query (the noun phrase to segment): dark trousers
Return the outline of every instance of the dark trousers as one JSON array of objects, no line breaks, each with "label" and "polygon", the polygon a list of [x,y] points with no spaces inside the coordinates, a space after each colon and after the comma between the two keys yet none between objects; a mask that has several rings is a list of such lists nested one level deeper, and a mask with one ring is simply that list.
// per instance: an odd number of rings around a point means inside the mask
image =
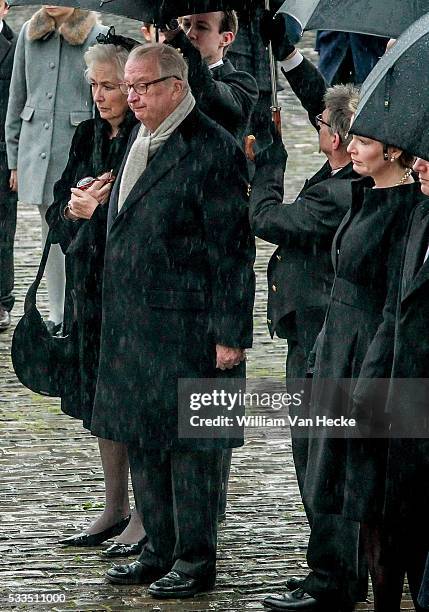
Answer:
[{"label": "dark trousers", "polygon": [[138,559],[146,565],[168,571],[174,569],[196,578],[215,576],[216,568],[217,522],[223,454],[223,450],[199,451],[144,451],[139,447],[129,446],[128,450],[133,488],[137,508],[148,536],[148,542]]},{"label": "dark trousers", "polygon": [[10,173],[7,167],[6,154],[0,151],[0,306],[11,312],[14,302],[14,298],[12,294],[14,286],[14,262],[13,255],[15,231],[16,231],[17,205],[17,199],[16,194],[12,193],[9,188],[9,177]]},{"label": "dark trousers", "polygon": [[[339,515],[333,515],[313,513],[311,507],[302,499],[311,530],[307,553],[307,562],[311,571],[305,580],[304,587],[307,592],[320,601],[334,599],[347,605],[365,599],[368,585],[367,569],[362,545],[360,541],[360,524],[346,519]],[[309,401],[311,390],[311,379],[304,380],[306,375],[308,357],[320,329],[317,318],[313,329],[309,326],[309,334],[293,333],[293,339],[288,340],[288,352],[286,366],[288,393],[301,393],[304,384],[305,396]],[[292,427],[292,450],[299,488],[302,495],[307,468],[308,454],[308,438],[303,437],[303,429],[299,428],[299,438]],[[307,419],[309,404],[305,403],[296,411],[290,410],[291,417],[295,415]],[[311,310],[307,314],[311,318]]]}]

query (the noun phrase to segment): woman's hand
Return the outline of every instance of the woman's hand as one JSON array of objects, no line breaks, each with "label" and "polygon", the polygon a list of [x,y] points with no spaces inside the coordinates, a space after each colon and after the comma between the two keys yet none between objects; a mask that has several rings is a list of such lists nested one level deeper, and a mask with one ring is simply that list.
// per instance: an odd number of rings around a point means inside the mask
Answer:
[{"label": "woman's hand", "polygon": [[109,172],[103,174],[87,189],[85,191],[93,196],[97,200],[99,204],[103,205],[107,203],[109,199],[112,185],[112,181],[116,178]]},{"label": "woman's hand", "polygon": [[112,178],[110,173],[105,173],[98,178],[88,189],[84,190],[76,188],[71,188],[71,197],[68,204],[68,208],[71,219],[90,219],[98,206],[106,203],[109,199],[112,183],[106,181]]},{"label": "woman's hand", "polygon": [[11,170],[9,184],[11,191],[16,192],[18,191],[18,183],[17,170]]}]

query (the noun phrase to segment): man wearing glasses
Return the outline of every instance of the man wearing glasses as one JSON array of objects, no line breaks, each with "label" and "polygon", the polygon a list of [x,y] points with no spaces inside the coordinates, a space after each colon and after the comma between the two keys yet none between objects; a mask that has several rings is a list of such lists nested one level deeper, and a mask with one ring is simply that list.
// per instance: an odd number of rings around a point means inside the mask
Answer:
[{"label": "man wearing glasses", "polygon": [[[178,51],[162,43],[136,47],[129,56],[121,89],[128,93],[128,103],[140,123],[133,132],[110,199],[103,290],[103,318],[98,379],[91,432],[127,444],[137,509],[144,521],[148,542],[137,561],[108,570],[107,579],[114,584],[150,584],[149,595],[160,598],[185,598],[213,587],[216,577],[217,516],[224,449],[242,445],[242,439],[185,439],[179,437],[178,383],[180,379],[216,378],[221,370],[228,370],[228,377],[243,379],[245,363],[244,349],[251,347],[255,250],[248,219],[248,192],[246,158],[233,137],[197,109],[187,79],[187,64]],[[124,307],[130,315],[125,326]],[[228,185],[227,196],[222,186]]]},{"label": "man wearing glasses", "polygon": [[[333,281],[334,272],[331,260],[331,246],[334,235],[351,203],[351,179],[356,178],[347,149],[349,128],[354,106],[357,102],[357,90],[352,86],[337,86],[327,90],[324,97],[326,108],[313,119],[319,134],[319,145],[327,160],[321,169],[307,181],[295,201],[289,204],[283,203],[283,179],[286,157],[280,137],[275,134],[273,144],[256,158],[256,171],[250,203],[250,216],[252,228],[257,236],[279,246],[268,264],[268,325],[271,336],[277,335],[287,339],[286,383],[290,394],[301,392],[307,372],[307,362],[317,336],[322,327]],[[312,571],[305,580],[292,578],[286,583],[291,592],[278,596],[271,596],[265,599],[264,606],[273,610],[319,610],[321,604],[331,611],[352,609],[352,605],[360,596],[360,587],[358,558],[359,524],[338,517],[314,514],[303,499],[311,530],[307,561]],[[302,495],[307,466],[308,439],[292,429],[292,449],[299,487]],[[290,409],[291,416],[307,418],[306,409],[302,406],[294,412]]]}]

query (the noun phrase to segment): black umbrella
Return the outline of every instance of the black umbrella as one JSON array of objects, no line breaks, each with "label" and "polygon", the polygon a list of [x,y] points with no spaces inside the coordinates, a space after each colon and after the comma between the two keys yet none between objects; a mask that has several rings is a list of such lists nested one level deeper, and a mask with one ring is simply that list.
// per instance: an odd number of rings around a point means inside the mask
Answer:
[{"label": "black umbrella", "polygon": [[278,11],[291,15],[301,24],[302,30],[332,30],[368,34],[396,38],[416,20],[429,11],[429,0],[286,0]]},{"label": "black umbrella", "polygon": [[429,14],[426,14],[406,30],[392,47],[379,61],[362,86],[360,101],[350,132],[355,134],[369,137],[400,148],[412,154],[429,160]]},{"label": "black umbrella", "polygon": [[[103,12],[147,22],[161,24],[174,17],[190,14],[210,12],[229,8],[243,10],[246,5],[246,0],[56,0],[54,5],[86,9]],[[14,6],[29,6],[47,4],[43,0],[39,2],[32,0],[10,0],[9,5]]]}]

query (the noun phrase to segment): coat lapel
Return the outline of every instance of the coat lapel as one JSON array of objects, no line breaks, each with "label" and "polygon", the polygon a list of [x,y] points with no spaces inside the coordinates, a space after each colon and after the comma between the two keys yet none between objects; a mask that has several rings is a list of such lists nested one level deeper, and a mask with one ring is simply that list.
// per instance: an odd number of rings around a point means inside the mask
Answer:
[{"label": "coat lapel", "polygon": [[423,259],[429,245],[429,202],[426,202],[418,208],[413,219],[412,225],[407,243],[404,263],[403,267],[401,293],[403,301],[413,292],[425,282],[429,280],[429,257],[423,264]]},{"label": "coat lapel", "polygon": [[[117,216],[112,219],[111,226],[116,224],[123,216],[126,211],[141,200],[145,194],[173,168],[184,157],[189,153],[190,147],[185,140],[179,127],[163,145],[162,145],[138,180],[125,201],[120,211],[116,215],[120,182],[125,164],[125,159],[115,186],[115,194],[112,193],[112,214]],[[135,136],[130,143],[130,148],[135,139]]]},{"label": "coat lapel", "polygon": [[326,179],[330,176],[332,171],[329,162],[325,162],[325,163],[320,169],[317,173],[307,180],[304,186],[304,190]]},{"label": "coat lapel", "polygon": [[118,207],[119,189],[121,180],[127,157],[132,146],[137,136],[140,126],[141,125],[137,125],[131,133],[125,154],[112,190],[109,201],[108,210],[107,231],[109,232],[112,225],[118,213]]}]

